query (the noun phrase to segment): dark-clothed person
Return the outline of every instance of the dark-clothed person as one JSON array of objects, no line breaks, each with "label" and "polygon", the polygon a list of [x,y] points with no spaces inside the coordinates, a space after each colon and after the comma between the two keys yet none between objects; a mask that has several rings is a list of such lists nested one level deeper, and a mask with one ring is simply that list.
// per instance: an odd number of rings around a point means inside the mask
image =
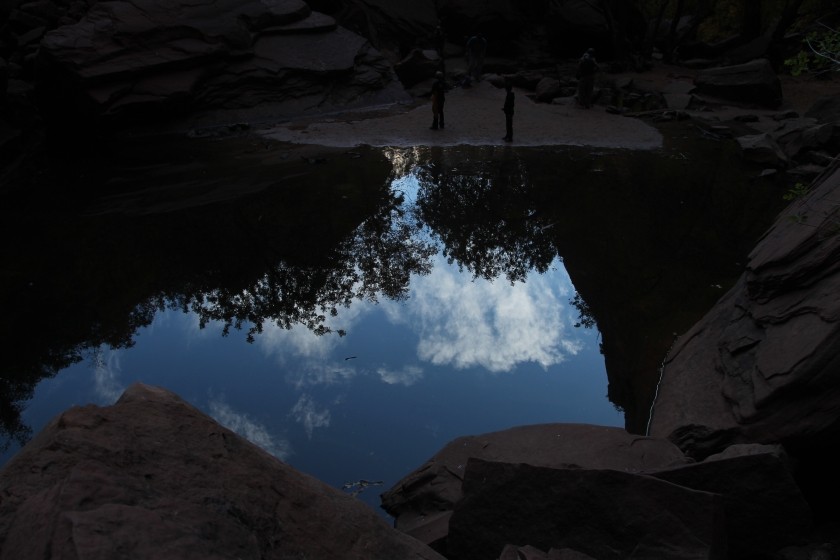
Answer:
[{"label": "dark-clothed person", "polygon": [[445,95],[446,87],[443,72],[437,72],[431,90],[431,95],[433,118],[431,130],[444,129],[444,115]]},{"label": "dark-clothed person", "polygon": [[595,76],[599,68],[594,55],[594,49],[589,48],[579,60],[576,76],[578,80],[578,102],[585,108],[591,108],[593,100],[593,96]]},{"label": "dark-clothed person", "polygon": [[505,115],[506,133],[503,139],[507,142],[511,142],[513,139],[513,120],[515,99],[515,95],[512,89],[512,84],[509,79],[505,81],[505,86],[506,94],[504,104],[502,109]]}]

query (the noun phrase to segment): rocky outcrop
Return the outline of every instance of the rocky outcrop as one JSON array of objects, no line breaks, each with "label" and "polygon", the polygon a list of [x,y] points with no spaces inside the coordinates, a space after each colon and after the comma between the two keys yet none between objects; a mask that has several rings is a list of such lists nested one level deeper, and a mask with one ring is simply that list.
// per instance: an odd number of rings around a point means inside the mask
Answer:
[{"label": "rocky outcrop", "polygon": [[389,62],[362,37],[338,25],[332,17],[313,11],[301,0],[270,2],[246,1],[163,3],[150,0],[122,0],[94,4],[77,23],[58,27],[44,35],[38,51],[37,89],[41,105],[55,119],[71,116],[111,123],[116,120],[162,119],[209,110],[244,110],[260,106],[263,112],[276,118],[357,105],[375,105],[409,100]]},{"label": "rocky outcrop", "polygon": [[772,108],[778,107],[783,99],[781,84],[770,62],[766,59],[757,59],[742,64],[712,68],[699,71],[695,78],[696,90],[700,93],[711,95],[734,101],[760,105]]},{"label": "rocky outcrop", "polygon": [[309,4],[313,9],[331,14],[344,26],[369,40],[373,46],[384,53],[394,63],[405,57],[410,50],[418,47],[433,48],[432,39],[439,20],[435,0],[415,0],[411,2],[395,2],[388,0],[309,0]]},{"label": "rocky outcrop", "polygon": [[415,540],[387,526],[382,518],[356,499],[295,470],[220,425],[168,391],[138,384],[130,387],[113,407],[74,407],[56,418],[0,471],[0,560],[26,560],[40,558],[124,558],[146,559],[175,558],[205,558],[442,560],[441,556]]},{"label": "rocky outcrop", "polygon": [[689,460],[665,439],[634,436],[618,428],[569,424],[550,424],[512,428],[508,430],[453,440],[423,465],[382,495],[382,506],[395,517],[395,526],[445,554],[448,558],[471,559],[533,557],[618,559],[632,557],[669,558],[739,558],[771,553],[802,538],[811,528],[811,511],[791,473],[786,453],[778,446],[736,446],[699,464]]},{"label": "rocky outcrop", "polygon": [[840,431],[840,417],[835,413],[840,404],[840,166],[836,164],[815,181],[807,195],[791,203],[751,253],[744,275],[701,321],[681,337],[666,362],[651,423],[650,435],[670,438],[693,456],[701,458],[733,442],[780,442],[803,445],[832,438]]}]

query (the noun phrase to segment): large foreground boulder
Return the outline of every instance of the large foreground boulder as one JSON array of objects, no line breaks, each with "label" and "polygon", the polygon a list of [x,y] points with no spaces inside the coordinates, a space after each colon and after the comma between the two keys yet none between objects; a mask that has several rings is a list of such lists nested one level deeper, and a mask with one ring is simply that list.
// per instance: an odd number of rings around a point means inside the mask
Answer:
[{"label": "large foreground boulder", "polygon": [[574,424],[544,424],[455,439],[424,464],[382,495],[383,507],[395,517],[395,526],[452,559],[539,558],[542,550],[549,557],[608,560],[628,558],[711,559],[762,557],[803,539],[812,529],[812,512],[792,474],[788,456],[781,446],[736,446],[699,464],[689,460],[667,440],[633,435],[619,428]]},{"label": "large foreground boulder", "polygon": [[102,408],[96,406],[74,407],[56,418],[0,471],[0,560],[23,560],[51,558],[96,559],[275,559],[306,558],[345,560],[444,560],[436,552],[388,526],[382,518],[358,500],[292,468],[227,429],[171,393],[161,389],[137,384],[129,388],[114,406]]}]

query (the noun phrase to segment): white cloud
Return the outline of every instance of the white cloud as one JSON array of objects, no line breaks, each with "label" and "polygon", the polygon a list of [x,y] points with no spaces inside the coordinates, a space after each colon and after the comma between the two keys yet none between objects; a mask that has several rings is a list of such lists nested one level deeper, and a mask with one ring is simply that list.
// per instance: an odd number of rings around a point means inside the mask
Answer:
[{"label": "white cloud", "polygon": [[226,403],[220,400],[213,400],[208,403],[210,415],[222,425],[235,432],[279,459],[285,461],[292,453],[291,446],[288,441],[273,436],[266,427],[246,414],[237,412]]},{"label": "white cloud", "polygon": [[311,439],[314,429],[317,428],[328,427],[330,424],[330,414],[329,409],[323,408],[320,410],[310,395],[304,394],[299,399],[292,409],[290,415],[299,423],[303,425],[308,437]]},{"label": "white cloud", "polygon": [[105,350],[100,350],[95,358],[94,375],[94,392],[103,404],[113,404],[121,396],[125,389],[124,385],[120,383],[119,378],[121,373],[120,356],[119,351]]},{"label": "white cloud", "polygon": [[401,384],[407,386],[411,385],[423,378],[423,369],[416,366],[404,366],[398,370],[392,370],[385,367],[380,367],[376,372],[380,377],[382,381],[388,384]]},{"label": "white cloud", "polygon": [[511,371],[518,363],[533,362],[545,368],[563,361],[568,354],[575,354],[581,350],[582,343],[569,335],[563,317],[564,303],[559,299],[571,293],[571,283],[566,276],[561,283],[553,286],[547,276],[530,274],[526,282],[511,286],[505,281],[490,282],[482,279],[473,280],[438,262],[430,275],[414,279],[412,294],[402,310],[393,305],[386,306],[391,322],[409,324],[420,337],[417,348],[418,357],[435,365],[450,365],[457,368],[483,367],[492,372]]}]

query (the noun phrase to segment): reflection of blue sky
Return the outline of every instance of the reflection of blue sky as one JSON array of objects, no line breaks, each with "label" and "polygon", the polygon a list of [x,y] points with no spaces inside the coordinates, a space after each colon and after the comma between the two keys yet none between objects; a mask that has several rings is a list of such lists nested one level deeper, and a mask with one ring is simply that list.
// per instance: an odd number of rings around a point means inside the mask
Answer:
[{"label": "reflection of blue sky", "polygon": [[[40,384],[23,418],[37,431],[54,415],[72,405],[91,403],[112,404],[127,386],[136,381],[167,388],[270,453],[335,486],[357,479],[383,479],[386,488],[423,462],[451,438],[530,423],[569,422],[623,425],[622,415],[606,400],[607,381],[595,331],[572,328],[578,313],[567,303],[575,291],[561,262],[557,261],[547,274],[531,274],[524,283],[510,284],[505,278],[492,282],[462,274],[438,255],[430,274],[413,278],[405,301],[357,302],[330,320],[330,328],[347,330],[347,336],[332,334],[317,336],[302,326],[284,329],[268,322],[252,344],[245,342],[245,333],[233,329],[228,337],[221,337],[221,326],[214,322],[200,330],[197,315],[170,310],[156,314],[153,324],[137,333],[135,347],[123,350],[99,349],[93,360],[77,364]],[[409,175],[394,184],[406,194],[407,205],[416,200],[417,182]],[[378,509],[377,492],[360,497]]]}]

